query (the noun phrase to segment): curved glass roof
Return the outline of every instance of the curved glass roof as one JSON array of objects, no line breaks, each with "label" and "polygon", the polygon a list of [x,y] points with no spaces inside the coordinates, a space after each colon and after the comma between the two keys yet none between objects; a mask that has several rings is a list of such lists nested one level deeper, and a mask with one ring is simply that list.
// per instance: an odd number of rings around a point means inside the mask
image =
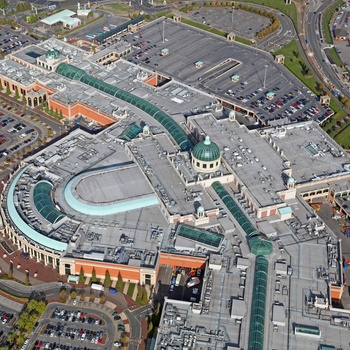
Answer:
[{"label": "curved glass roof", "polygon": [[201,161],[209,162],[217,160],[220,158],[220,152],[219,148],[215,143],[211,142],[209,136],[206,136],[206,137],[205,141],[199,143],[194,147],[193,152],[193,157]]},{"label": "curved glass roof", "polygon": [[14,224],[25,236],[43,246],[47,247],[56,251],[65,251],[67,248],[67,244],[53,239],[46,236],[36,231],[27,224],[21,217],[18,213],[15,206],[14,201],[14,193],[17,182],[24,172],[26,171],[27,167],[19,172],[15,177],[12,182],[9,189],[7,197],[7,207],[9,215]]},{"label": "curved glass roof", "polygon": [[[87,175],[87,172],[78,175],[74,177],[69,181],[65,187],[64,192],[64,196],[67,203],[71,208],[83,214],[94,216],[104,216],[111,215],[151,206],[158,205],[158,200],[155,195],[151,195],[129,200],[106,205],[101,205],[91,204],[84,202],[79,201],[72,193],[72,187],[75,182]],[[89,171],[89,175],[90,174],[95,172],[99,174],[100,170]]]},{"label": "curved glass roof", "polygon": [[222,200],[228,209],[233,215],[247,235],[248,235],[256,231],[256,230],[253,226],[250,221],[242,211],[233,199],[228,193],[219,181],[215,181],[212,185],[213,188]]},{"label": "curved glass roof", "polygon": [[58,211],[55,206],[52,202],[50,194],[53,186],[49,182],[43,181],[39,181],[36,185],[34,189],[34,194],[33,196],[34,204],[39,213],[47,220],[53,224],[57,222],[65,217],[65,215]]},{"label": "curved glass roof", "polygon": [[174,139],[182,150],[186,151],[193,148],[193,144],[188,138],[184,131],[171,117],[161,110],[147,101],[134,95],[86,74],[84,70],[65,63],[60,63],[57,68],[56,72],[70,79],[79,81],[95,88],[103,92],[129,103],[150,115],[164,127]]},{"label": "curved glass roof", "polygon": [[255,266],[255,271],[253,293],[251,310],[250,325],[249,335],[248,350],[263,350],[264,332],[265,311],[266,301],[267,284],[268,270],[268,262],[266,258],[262,256],[257,256]]},{"label": "curved glass roof", "polygon": [[134,122],[131,126],[130,124],[125,130],[124,128],[123,132],[117,137],[122,140],[129,141],[132,139],[136,138],[138,135],[142,130],[142,128],[136,124]]}]

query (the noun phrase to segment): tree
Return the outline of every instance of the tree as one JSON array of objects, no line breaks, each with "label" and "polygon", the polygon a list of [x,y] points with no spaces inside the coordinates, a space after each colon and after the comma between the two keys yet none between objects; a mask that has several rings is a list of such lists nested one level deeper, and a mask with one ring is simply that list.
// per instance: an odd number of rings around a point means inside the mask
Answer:
[{"label": "tree", "polygon": [[89,297],[90,302],[93,302],[95,300],[95,296],[93,292],[90,293],[90,299]]},{"label": "tree", "polygon": [[59,116],[60,121],[63,117],[62,110],[60,110],[59,115]]},{"label": "tree", "polygon": [[9,277],[7,278],[11,278],[9,279],[13,278],[13,268],[12,263],[9,268],[7,276]]},{"label": "tree", "polygon": [[3,89],[2,83],[0,79],[0,91],[4,90]]},{"label": "tree", "polygon": [[80,284],[84,284],[85,282],[86,276],[85,278],[83,267],[81,267],[80,270],[78,283]]},{"label": "tree", "polygon": [[29,279],[28,274],[25,279],[24,284],[27,286],[29,286],[30,282],[29,284]]},{"label": "tree", "polygon": [[22,102],[25,103],[26,103],[26,98],[24,94],[22,96]]},{"label": "tree", "polygon": [[20,95],[19,94],[17,86],[15,89],[15,94],[14,98],[17,99],[19,99]]},{"label": "tree", "polygon": [[61,302],[64,302],[66,300],[66,296],[67,294],[65,289],[63,289],[61,290],[59,295],[60,295]]},{"label": "tree", "polygon": [[11,94],[10,87],[9,89],[9,84],[7,84],[6,87],[6,94],[9,95]]},{"label": "tree", "polygon": [[103,293],[100,297],[100,303],[103,304],[106,302],[106,297]]},{"label": "tree", "polygon": [[112,283],[112,282],[109,271],[107,270],[106,269],[104,283],[104,287],[110,287]]},{"label": "tree", "polygon": [[94,283],[96,283],[97,282],[96,271],[94,267],[93,268],[91,278],[91,282]]},{"label": "tree", "polygon": [[84,301],[85,299],[85,293],[83,290],[82,293],[80,295],[80,300]]},{"label": "tree", "polygon": [[55,119],[58,119],[58,110],[56,107],[54,115]]},{"label": "tree", "polygon": [[124,284],[120,271],[118,274],[118,278],[116,286],[116,289],[120,291],[123,291],[124,285]]},{"label": "tree", "polygon": [[152,321],[150,321],[148,327],[148,333],[150,334],[151,333],[153,329],[153,325]]},{"label": "tree", "polygon": [[74,290],[72,290],[70,294],[71,299],[76,299],[77,295],[76,291]]}]

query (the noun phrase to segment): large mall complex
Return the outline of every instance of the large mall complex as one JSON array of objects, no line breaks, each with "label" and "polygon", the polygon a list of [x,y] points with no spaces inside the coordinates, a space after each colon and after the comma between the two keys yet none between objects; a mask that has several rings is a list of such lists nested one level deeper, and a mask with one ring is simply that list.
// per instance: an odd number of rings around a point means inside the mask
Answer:
[{"label": "large mall complex", "polygon": [[[121,275],[124,281],[150,285],[155,293],[167,296],[156,342],[156,349],[282,349],[288,341],[291,349],[316,349],[320,343],[348,347],[347,329],[350,305],[342,265],[342,244],[308,203],[324,200],[348,213],[346,202],[350,191],[350,157],[311,119],[296,123],[262,123],[258,113],[242,104],[209,90],[218,63],[206,52],[172,76],[161,60],[154,70],[124,59],[134,50],[126,38],[132,33],[112,44],[90,52],[54,38],[16,51],[0,62],[0,86],[22,95],[28,107],[47,106],[69,120],[80,116],[104,128],[96,135],[79,128],[24,160],[18,170],[12,174],[2,194],[1,216],[4,223],[4,234],[13,244],[32,258],[58,270],[61,275],[78,276],[82,268],[87,277],[94,271],[103,280],[107,269],[114,281]],[[237,63],[232,66],[242,78],[250,69],[240,57],[255,57],[257,64],[270,64],[271,78],[289,80],[288,90],[300,85],[282,65],[267,57],[260,60],[254,49],[227,42],[223,39],[217,39],[221,46],[233,45],[228,51]],[[186,272],[197,271],[201,282],[196,289],[186,287]],[[206,74],[208,90],[186,80]],[[169,21],[167,31],[191,32],[183,24]],[[141,28],[144,37],[160,24],[156,21]],[[170,53],[160,59],[176,59],[171,55],[183,55],[167,43]],[[182,274],[173,294],[169,290],[175,274]],[[251,128],[240,121],[245,117],[260,125]],[[209,35],[193,29],[196,41]],[[195,67],[200,59],[206,67]],[[184,80],[176,78],[182,73]]]}]

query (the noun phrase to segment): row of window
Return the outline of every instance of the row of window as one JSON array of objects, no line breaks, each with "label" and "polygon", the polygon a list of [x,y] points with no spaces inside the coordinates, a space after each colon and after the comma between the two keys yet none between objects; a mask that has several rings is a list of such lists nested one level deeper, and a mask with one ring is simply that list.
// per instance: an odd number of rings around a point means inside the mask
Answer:
[{"label": "row of window", "polygon": [[209,169],[207,168],[211,169],[215,167],[213,166],[217,167],[219,165],[219,161],[213,162],[209,164],[204,162],[202,163],[198,161],[196,163],[194,159],[192,163],[196,165],[196,167],[204,169]]}]

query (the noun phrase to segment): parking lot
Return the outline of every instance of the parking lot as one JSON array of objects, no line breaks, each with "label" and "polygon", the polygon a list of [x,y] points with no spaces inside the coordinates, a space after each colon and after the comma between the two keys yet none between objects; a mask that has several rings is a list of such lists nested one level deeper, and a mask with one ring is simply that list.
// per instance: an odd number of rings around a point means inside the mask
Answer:
[{"label": "parking lot", "polygon": [[27,45],[36,41],[35,39],[26,34],[22,34],[20,31],[17,31],[8,26],[1,26],[0,33],[0,52],[4,54],[8,54],[9,53],[13,50],[18,49],[25,45]]},{"label": "parking lot", "polygon": [[[275,121],[280,124],[309,119],[320,121],[326,118],[331,111],[321,106],[315,95],[310,91],[282,65],[275,63],[272,56],[257,49],[219,39],[209,34],[167,19],[160,19],[144,27],[135,33],[129,33],[122,38],[132,44],[133,52],[126,58],[130,61],[142,65],[212,94],[227,101],[231,101],[242,107],[247,111],[253,111],[263,123]],[[168,48],[168,52],[165,56],[160,53],[163,48]],[[273,97],[267,101],[266,96],[269,92],[273,92]],[[231,78],[234,74],[239,77],[235,83]],[[201,66],[195,65],[198,61],[202,62]],[[276,106],[270,106],[273,102]]]},{"label": "parking lot", "polygon": [[26,118],[26,114],[21,111],[10,106],[5,101],[0,104],[0,137],[1,141],[0,160],[1,161],[12,155],[25,149],[32,144],[39,138],[40,128],[34,126],[32,122]]},{"label": "parking lot", "polygon": [[73,350],[81,350],[112,349],[116,332],[116,327],[115,322],[118,322],[117,330],[121,333],[125,330],[122,322],[116,313],[109,315],[99,311],[77,305],[54,305],[50,304],[47,310],[39,322],[34,334],[27,347],[34,350],[48,349]]},{"label": "parking lot", "polygon": [[3,344],[6,339],[8,334],[11,330],[15,321],[16,321],[17,317],[17,313],[5,306],[1,305],[0,307],[0,346],[2,346],[1,344]]},{"label": "parking lot", "polygon": [[250,40],[254,39],[257,33],[268,26],[271,23],[267,17],[262,16],[239,9],[232,10],[232,8],[220,7],[213,8],[207,7],[203,7],[201,8],[190,12],[189,14],[192,18],[194,20],[198,22],[221,30],[225,32],[231,32],[240,37]]}]

